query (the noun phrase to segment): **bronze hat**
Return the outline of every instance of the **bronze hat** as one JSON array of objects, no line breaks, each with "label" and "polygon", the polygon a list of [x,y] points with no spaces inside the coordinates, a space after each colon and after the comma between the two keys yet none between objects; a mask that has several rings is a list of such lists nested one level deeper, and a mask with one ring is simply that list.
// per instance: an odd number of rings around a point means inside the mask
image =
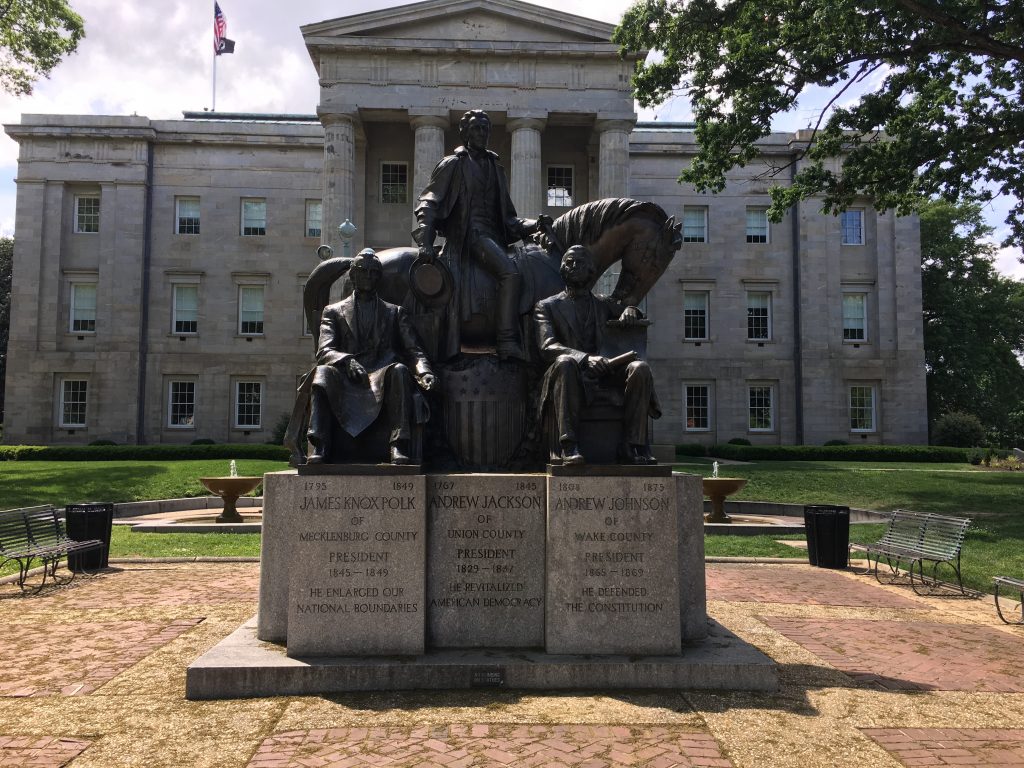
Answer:
[{"label": "bronze hat", "polygon": [[437,308],[445,305],[451,300],[454,289],[454,281],[450,271],[444,263],[436,258],[432,261],[428,261],[419,255],[410,267],[409,276],[409,282],[411,290],[419,302],[429,308]]}]

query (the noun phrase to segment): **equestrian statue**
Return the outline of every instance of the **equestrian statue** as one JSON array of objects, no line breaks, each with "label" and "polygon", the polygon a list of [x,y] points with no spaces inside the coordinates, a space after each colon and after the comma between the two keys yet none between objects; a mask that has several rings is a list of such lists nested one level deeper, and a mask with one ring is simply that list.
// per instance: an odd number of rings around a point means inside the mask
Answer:
[{"label": "equestrian statue", "polygon": [[[563,254],[573,246],[584,246],[595,277],[617,267],[620,275],[609,297],[616,306],[636,308],[666,269],[681,245],[680,226],[656,204],[625,198],[610,198],[582,204],[553,220],[541,214],[536,220],[519,218],[509,196],[505,172],[487,147],[491,125],[487,114],[474,109],[459,121],[463,145],[440,161],[416,204],[415,246],[377,250],[381,272],[374,289],[380,300],[403,310],[437,381],[413,388],[431,405],[424,440],[434,461],[479,471],[535,466],[543,460],[542,437],[530,434],[540,429],[537,392],[546,367],[538,342],[533,318],[536,303],[567,289],[560,271]],[[311,272],[304,290],[304,310],[310,328],[320,328],[333,284],[340,280],[344,296],[358,289],[353,279],[354,258],[333,256],[328,246],[320,246],[321,263]],[[306,464],[312,386],[304,380],[299,389],[286,437],[294,465]],[[647,461],[642,447],[631,450],[633,462]],[[442,249],[435,246],[437,235],[446,237]]]}]

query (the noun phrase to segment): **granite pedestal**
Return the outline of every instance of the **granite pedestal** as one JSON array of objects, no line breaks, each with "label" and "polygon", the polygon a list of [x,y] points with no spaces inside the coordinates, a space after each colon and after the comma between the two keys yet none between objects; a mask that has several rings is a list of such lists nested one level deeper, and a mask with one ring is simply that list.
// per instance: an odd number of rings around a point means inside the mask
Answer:
[{"label": "granite pedestal", "polygon": [[197,699],[425,688],[681,688],[775,690],[778,672],[771,660],[706,616],[701,478],[679,474],[663,477],[504,475],[312,476],[286,472],[266,475],[259,615],[188,667],[187,697]]}]

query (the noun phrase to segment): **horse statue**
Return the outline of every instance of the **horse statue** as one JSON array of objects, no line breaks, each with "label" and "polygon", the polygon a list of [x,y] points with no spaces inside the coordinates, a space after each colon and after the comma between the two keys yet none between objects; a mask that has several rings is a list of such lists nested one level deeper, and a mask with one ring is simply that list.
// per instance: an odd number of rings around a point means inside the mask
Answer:
[{"label": "horse statue", "polygon": [[[516,249],[514,260],[523,278],[519,309],[521,332],[529,368],[540,364],[530,323],[534,304],[565,289],[558,267],[565,249],[580,244],[590,249],[599,276],[618,263],[621,271],[611,296],[624,305],[638,306],[666,269],[682,244],[680,225],[657,204],[626,198],[609,198],[580,205],[556,219],[545,233],[539,234]],[[459,359],[464,353],[492,352],[495,333],[494,313],[485,305],[456,325],[449,315],[446,302],[425,302],[412,289],[409,275],[419,255],[415,247],[398,247],[377,252],[385,272],[377,288],[380,298],[406,308],[431,360],[448,363],[452,376],[467,375]],[[351,261],[350,257],[333,257],[323,245],[318,252],[329,254],[311,273],[304,288],[304,309],[316,348],[321,314],[329,302],[332,285],[340,279],[345,296],[352,290],[346,277]],[[304,463],[304,411],[300,389],[286,438],[294,463]],[[525,398],[499,389],[492,398],[501,408],[513,410],[497,421],[522,424]],[[476,292],[495,297],[497,288],[491,276],[471,263],[460,281],[491,282],[489,291]],[[499,467],[508,459],[509,445],[495,452],[487,447],[487,460],[472,462],[478,466]],[[507,379],[517,366],[507,363],[499,375],[497,358],[489,355],[490,379]],[[475,440],[479,443],[489,442],[486,419],[482,419]],[[451,389],[442,373],[442,388]],[[449,291],[461,290],[461,285],[453,285]],[[514,437],[504,443],[517,443]],[[474,379],[474,389],[481,383]]]}]

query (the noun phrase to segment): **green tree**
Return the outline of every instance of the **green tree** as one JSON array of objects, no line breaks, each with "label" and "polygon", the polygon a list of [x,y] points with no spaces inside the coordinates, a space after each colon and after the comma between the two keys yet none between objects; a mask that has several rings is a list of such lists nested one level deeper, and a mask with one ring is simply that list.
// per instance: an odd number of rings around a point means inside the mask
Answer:
[{"label": "green tree", "polygon": [[0,88],[18,96],[31,93],[34,83],[41,77],[47,77],[63,57],[73,52],[84,35],[84,22],[66,0],[0,0]]},{"label": "green tree", "polygon": [[0,425],[3,421],[6,365],[10,322],[13,252],[14,242],[12,238],[0,238]]},{"label": "green tree", "polygon": [[984,224],[979,206],[971,203],[953,204],[939,199],[926,203],[921,210],[921,233],[924,336],[930,420],[934,422],[949,413],[960,412],[978,417],[994,442],[1004,445],[1024,445],[1024,433],[1014,409],[1019,409],[1024,385],[1024,369],[1018,356],[1024,355],[1024,283],[998,275],[993,263],[995,249],[987,239],[992,229]]},{"label": "green tree", "polygon": [[[991,199],[994,189],[1016,201],[1007,220],[1012,232],[1006,243],[1024,244],[1024,59],[1024,0],[766,0],[638,0],[626,13],[613,38],[625,51],[659,50],[664,56],[639,67],[633,83],[641,105],[657,104],[678,92],[687,95],[694,113],[699,151],[679,178],[703,190],[723,190],[726,170],[747,164],[759,155],[754,142],[770,133],[774,117],[798,108],[798,100],[814,85],[831,96],[802,145],[799,170],[791,184],[773,186],[771,216],[777,221],[795,201],[819,195],[825,212],[837,213],[864,196],[880,209],[907,213],[937,194],[951,201]],[[770,168],[767,176],[788,175],[789,164]]]}]

